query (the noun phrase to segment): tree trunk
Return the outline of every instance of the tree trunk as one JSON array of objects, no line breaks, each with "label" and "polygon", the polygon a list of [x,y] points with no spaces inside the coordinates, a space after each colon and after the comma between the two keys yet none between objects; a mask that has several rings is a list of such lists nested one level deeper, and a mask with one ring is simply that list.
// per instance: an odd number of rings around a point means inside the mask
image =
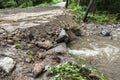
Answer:
[{"label": "tree trunk", "polygon": [[92,5],[91,11],[94,17],[95,12],[96,4],[95,5],[96,1],[96,0],[93,1],[93,7]]},{"label": "tree trunk", "polygon": [[77,4],[78,2],[78,6],[81,6],[81,0],[78,0]]},{"label": "tree trunk", "polygon": [[65,8],[68,8],[69,0],[66,0]]},{"label": "tree trunk", "polygon": [[86,23],[87,16],[94,3],[94,0],[90,0],[89,4],[83,17],[82,19],[84,23],[85,21]]}]

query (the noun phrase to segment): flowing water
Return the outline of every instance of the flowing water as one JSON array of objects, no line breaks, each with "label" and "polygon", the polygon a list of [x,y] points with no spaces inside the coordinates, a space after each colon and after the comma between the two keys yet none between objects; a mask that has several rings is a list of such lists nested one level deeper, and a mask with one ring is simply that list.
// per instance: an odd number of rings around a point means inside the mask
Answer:
[{"label": "flowing water", "polygon": [[87,37],[83,37],[80,39],[71,43],[70,46],[69,52],[76,57],[77,60],[78,58],[78,62],[84,64],[89,65],[91,67],[95,68],[101,73],[105,75],[108,79],[109,80],[120,80],[120,35],[119,37],[120,33],[120,30],[118,29],[115,31],[113,31],[113,40],[109,40],[108,37],[105,37],[96,35],[92,36],[94,35]]}]

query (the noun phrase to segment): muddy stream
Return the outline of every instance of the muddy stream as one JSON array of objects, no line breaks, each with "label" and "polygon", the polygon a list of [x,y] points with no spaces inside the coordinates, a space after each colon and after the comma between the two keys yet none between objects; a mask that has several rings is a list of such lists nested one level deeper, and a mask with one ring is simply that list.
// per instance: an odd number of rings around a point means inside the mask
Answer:
[{"label": "muddy stream", "polygon": [[111,31],[113,38],[113,40],[109,40],[109,38],[108,37],[104,37],[99,35],[96,35],[92,36],[94,35],[87,37],[83,37],[78,40],[71,43],[70,46],[69,52],[77,58],[78,62],[78,63],[83,64],[85,64],[91,67],[92,68],[98,69],[97,70],[108,78],[108,80],[120,80],[120,36],[119,38],[120,32],[120,28],[115,28]]}]

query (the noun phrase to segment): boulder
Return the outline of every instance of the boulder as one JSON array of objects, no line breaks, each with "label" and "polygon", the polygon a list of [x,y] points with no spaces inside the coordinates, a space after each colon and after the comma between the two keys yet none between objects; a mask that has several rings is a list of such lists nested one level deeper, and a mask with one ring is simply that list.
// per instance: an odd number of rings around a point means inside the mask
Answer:
[{"label": "boulder", "polygon": [[5,72],[10,73],[13,69],[15,66],[15,62],[12,58],[6,57],[0,57],[0,66]]},{"label": "boulder", "polygon": [[61,44],[57,44],[59,45],[47,51],[49,53],[63,53],[67,51],[67,48],[65,43],[59,43]]},{"label": "boulder", "polygon": [[43,63],[36,63],[34,66],[32,73],[33,73],[34,77],[38,77],[44,70],[45,67]]},{"label": "boulder", "polygon": [[68,35],[64,29],[63,28],[59,34],[58,38],[56,40],[57,43],[66,42],[66,43],[70,41],[69,40]]},{"label": "boulder", "polygon": [[8,41],[7,39],[7,43],[11,45],[14,45],[14,41],[9,39]]},{"label": "boulder", "polygon": [[101,33],[103,36],[110,36],[110,31],[108,30],[102,30]]}]

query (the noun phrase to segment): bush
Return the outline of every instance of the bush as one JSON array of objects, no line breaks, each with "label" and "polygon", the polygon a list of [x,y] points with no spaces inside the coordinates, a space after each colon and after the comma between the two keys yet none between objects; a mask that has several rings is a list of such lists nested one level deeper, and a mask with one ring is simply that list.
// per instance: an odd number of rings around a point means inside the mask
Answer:
[{"label": "bush", "polygon": [[0,8],[12,7],[16,7],[17,5],[17,3],[13,0],[0,0]]}]

